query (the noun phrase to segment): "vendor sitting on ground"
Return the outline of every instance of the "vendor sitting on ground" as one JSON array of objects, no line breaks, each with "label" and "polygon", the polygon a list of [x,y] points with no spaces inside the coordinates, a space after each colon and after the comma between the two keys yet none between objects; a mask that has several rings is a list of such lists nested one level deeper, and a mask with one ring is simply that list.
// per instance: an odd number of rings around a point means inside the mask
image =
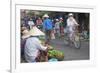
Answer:
[{"label": "vendor sitting on ground", "polygon": [[[47,50],[47,47],[43,46],[38,38],[36,36],[38,36],[41,35],[42,32],[41,31],[34,31],[34,30],[36,30],[36,27],[33,28],[32,30],[29,31],[28,30],[25,30],[23,31],[24,32],[24,35],[22,36],[22,39],[26,39],[25,48],[24,48],[24,55],[25,55],[25,59],[27,62],[37,62],[37,59],[40,54],[39,52],[39,50],[43,50],[43,51],[46,51]],[[27,31],[26,33],[24,31]],[[34,32],[32,32],[33,30]],[[37,34],[35,34],[36,32]]]}]

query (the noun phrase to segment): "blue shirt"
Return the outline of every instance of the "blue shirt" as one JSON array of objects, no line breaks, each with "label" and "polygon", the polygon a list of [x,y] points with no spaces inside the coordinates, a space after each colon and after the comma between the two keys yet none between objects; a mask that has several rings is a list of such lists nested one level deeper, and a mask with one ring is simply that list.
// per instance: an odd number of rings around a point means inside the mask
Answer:
[{"label": "blue shirt", "polygon": [[45,19],[43,23],[43,26],[45,30],[51,30],[53,27],[52,21],[49,19]]}]

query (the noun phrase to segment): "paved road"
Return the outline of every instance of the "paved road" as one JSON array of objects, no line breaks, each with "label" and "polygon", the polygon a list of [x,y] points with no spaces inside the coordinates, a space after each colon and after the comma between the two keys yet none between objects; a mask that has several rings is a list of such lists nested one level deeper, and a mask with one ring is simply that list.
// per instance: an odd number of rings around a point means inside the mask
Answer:
[{"label": "paved road", "polygon": [[65,61],[68,60],[66,61],[71,60],[88,60],[89,58],[89,41],[83,40],[81,42],[81,48],[79,49],[74,48],[74,46],[69,46],[65,44],[63,39],[53,39],[55,40],[51,40],[51,45],[56,48],[56,49],[61,51],[64,52],[64,59]]}]

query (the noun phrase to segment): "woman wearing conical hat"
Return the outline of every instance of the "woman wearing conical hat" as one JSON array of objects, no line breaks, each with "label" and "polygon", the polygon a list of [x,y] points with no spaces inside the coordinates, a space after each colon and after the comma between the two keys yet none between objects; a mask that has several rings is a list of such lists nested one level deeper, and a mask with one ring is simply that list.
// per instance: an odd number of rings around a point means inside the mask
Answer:
[{"label": "woman wearing conical hat", "polygon": [[[38,27],[34,27],[33,31],[32,28],[30,31],[26,30],[23,31],[23,34],[22,39],[26,39],[25,45],[24,48],[24,52],[25,60],[28,62],[36,62],[39,55],[40,55],[39,50],[46,51],[47,47],[43,46],[40,41],[36,36],[43,35],[44,35],[41,31],[36,28]],[[36,31],[35,32],[35,30],[36,30]]]}]

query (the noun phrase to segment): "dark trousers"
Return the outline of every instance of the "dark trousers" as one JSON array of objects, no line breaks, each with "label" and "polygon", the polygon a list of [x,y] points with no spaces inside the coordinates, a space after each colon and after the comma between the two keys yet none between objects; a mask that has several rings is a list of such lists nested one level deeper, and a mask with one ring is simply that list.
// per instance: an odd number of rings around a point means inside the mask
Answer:
[{"label": "dark trousers", "polygon": [[48,44],[51,38],[51,34],[52,30],[45,30],[46,40],[46,41]]}]

